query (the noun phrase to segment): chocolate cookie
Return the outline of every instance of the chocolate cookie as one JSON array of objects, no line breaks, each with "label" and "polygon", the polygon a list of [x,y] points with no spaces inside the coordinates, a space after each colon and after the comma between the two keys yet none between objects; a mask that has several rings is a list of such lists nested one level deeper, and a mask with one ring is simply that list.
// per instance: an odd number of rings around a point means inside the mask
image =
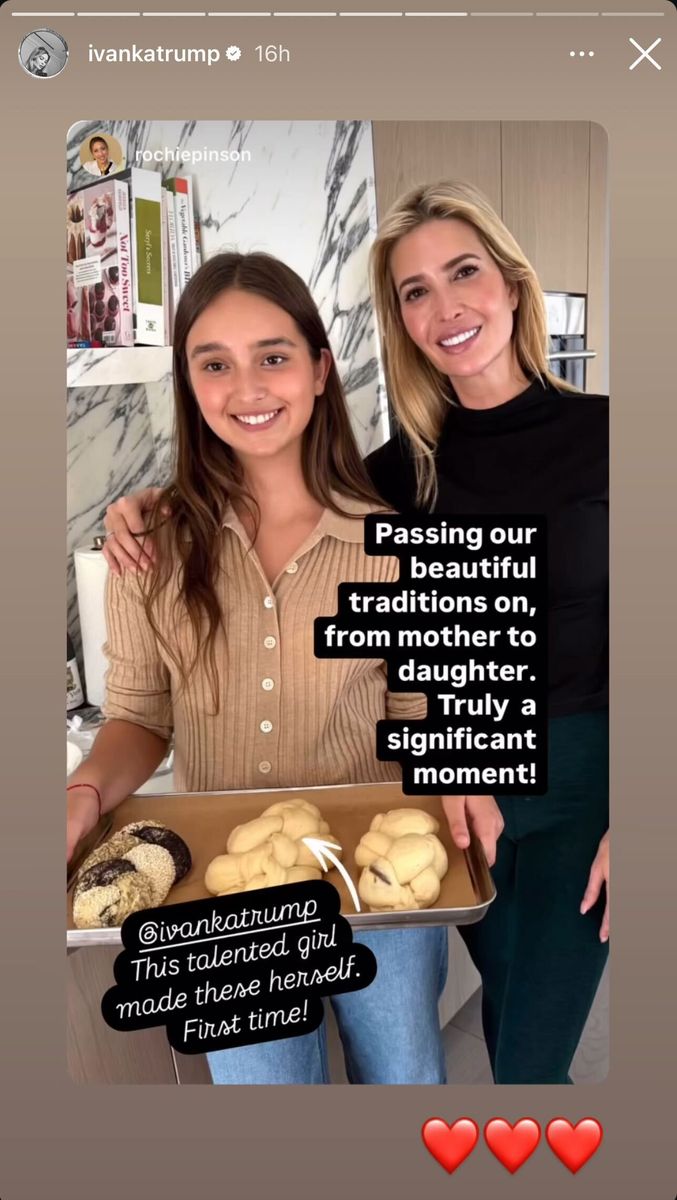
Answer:
[{"label": "chocolate cookie", "polygon": [[105,842],[90,854],[82,865],[78,873],[78,879],[91,868],[101,863],[116,859],[120,859],[138,843],[138,839],[129,833],[119,832],[114,834]]},{"label": "chocolate cookie", "polygon": [[133,863],[122,859],[113,859],[95,865],[78,877],[73,896],[73,919],[76,927],[82,929],[119,926],[130,913],[152,906],[153,889],[149,878],[137,871]]},{"label": "chocolate cookie", "polygon": [[168,851],[174,861],[175,869],[175,883],[183,878],[191,868],[192,860],[189,848],[180,836],[160,823],[150,820],[127,824],[119,833],[131,836],[143,842],[161,846]]},{"label": "chocolate cookie", "polygon": [[175,881],[175,865],[171,854],[163,846],[141,842],[125,855],[125,859],[134,865],[137,870],[150,879],[152,891],[152,902],[154,906],[162,904]]},{"label": "chocolate cookie", "polygon": [[112,858],[96,863],[80,873],[75,888],[75,894],[87,891],[94,887],[101,886],[106,886],[117,880],[121,875],[136,871],[134,863],[122,858]]}]

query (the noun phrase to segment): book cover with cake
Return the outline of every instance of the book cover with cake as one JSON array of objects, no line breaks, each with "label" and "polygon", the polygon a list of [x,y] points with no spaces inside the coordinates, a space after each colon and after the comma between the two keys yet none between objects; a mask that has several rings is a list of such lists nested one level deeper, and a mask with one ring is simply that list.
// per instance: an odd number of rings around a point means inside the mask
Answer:
[{"label": "book cover with cake", "polygon": [[134,344],[165,346],[165,319],[163,295],[162,194],[162,176],[159,172],[137,168],[129,168],[115,176],[129,186],[134,324]]},{"label": "book cover with cake", "polygon": [[105,179],[67,196],[67,346],[133,346],[132,270],[128,188],[119,180]]},{"label": "book cover with cake", "polygon": [[66,211],[66,277],[67,299],[67,343],[69,347],[87,346],[91,345],[90,334],[88,292],[86,287],[77,287],[74,280],[75,264],[85,259],[84,205],[82,191],[67,196]]}]

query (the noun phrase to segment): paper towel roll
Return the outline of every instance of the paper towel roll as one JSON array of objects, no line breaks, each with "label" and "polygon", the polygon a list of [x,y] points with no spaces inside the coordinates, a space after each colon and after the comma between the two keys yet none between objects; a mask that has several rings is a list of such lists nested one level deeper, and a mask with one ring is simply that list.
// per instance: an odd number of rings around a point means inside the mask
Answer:
[{"label": "paper towel roll", "polygon": [[74,550],[74,560],[83,652],[86,694],[88,702],[99,707],[103,704],[105,689],[104,684],[108,663],[102,649],[107,639],[105,619],[105,590],[108,567],[102,551],[88,547]]}]

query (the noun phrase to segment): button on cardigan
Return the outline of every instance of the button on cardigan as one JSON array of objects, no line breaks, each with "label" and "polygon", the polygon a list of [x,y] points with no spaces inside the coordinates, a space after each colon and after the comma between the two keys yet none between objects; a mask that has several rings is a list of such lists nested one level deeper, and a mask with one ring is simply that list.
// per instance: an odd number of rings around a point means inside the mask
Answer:
[{"label": "button on cardigan", "polygon": [[[132,572],[109,576],[106,601],[108,669],[104,715],[138,724],[162,736],[175,738],[174,788],[187,791],[313,786],[399,780],[400,765],[375,758],[375,723],[382,718],[413,720],[426,716],[426,699],[420,694],[388,692],[383,659],[317,659],[313,653],[314,618],[337,613],[339,582],[394,582],[400,566],[394,557],[367,556],[363,547],[365,503],[336,497],[346,516],[325,509],[315,529],[270,585],[236,512],[229,508],[223,527],[218,592],[226,632],[218,631],[216,644],[220,705],[215,715],[207,670],[200,662],[184,687],[179,671],[154,634],[144,611],[141,582]],[[159,601],[155,616],[164,637],[180,642],[190,661],[188,622],[171,615],[177,589],[170,584]]]}]

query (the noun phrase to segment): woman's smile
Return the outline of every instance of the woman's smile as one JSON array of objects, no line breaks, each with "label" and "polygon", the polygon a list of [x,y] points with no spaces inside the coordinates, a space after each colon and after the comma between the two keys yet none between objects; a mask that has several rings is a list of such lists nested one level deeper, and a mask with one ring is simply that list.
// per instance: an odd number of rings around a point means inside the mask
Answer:
[{"label": "woman's smile", "polygon": [[253,432],[261,432],[271,427],[283,411],[282,407],[278,407],[265,412],[255,413],[238,413],[232,414],[233,418],[248,431]]},{"label": "woman's smile", "polygon": [[462,354],[475,344],[481,331],[481,324],[476,326],[466,329],[458,333],[446,335],[438,340],[438,344],[444,352],[453,355]]},{"label": "woman's smile", "polygon": [[392,276],[397,292],[403,324],[408,335],[429,361],[442,373],[448,376],[458,391],[457,381],[479,378],[510,376],[512,372],[512,338],[517,292],[509,287],[475,231],[462,219],[429,220],[402,237],[393,248],[391,259]]}]

